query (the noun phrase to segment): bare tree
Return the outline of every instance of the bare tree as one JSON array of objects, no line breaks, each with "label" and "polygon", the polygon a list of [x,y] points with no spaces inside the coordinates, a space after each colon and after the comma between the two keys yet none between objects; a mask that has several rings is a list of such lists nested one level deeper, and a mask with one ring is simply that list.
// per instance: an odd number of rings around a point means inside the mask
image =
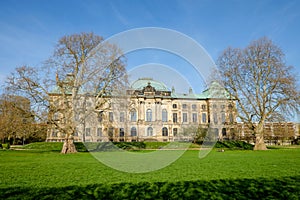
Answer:
[{"label": "bare tree", "polygon": [[222,53],[218,59],[217,64],[219,68],[220,77],[225,87],[237,102],[238,116],[253,132],[255,139],[255,150],[262,150],[267,148],[264,142],[264,136],[263,127],[265,122],[270,121],[281,121],[286,119],[292,115],[294,111],[298,111],[299,101],[299,91],[297,87],[296,77],[291,66],[285,64],[285,56],[281,49],[270,40],[265,37],[250,43],[250,45],[243,49],[233,48],[228,48]]},{"label": "bare tree", "polygon": [[[35,115],[41,120],[47,118],[50,128],[55,129],[62,133],[65,137],[62,153],[68,153],[77,152],[72,137],[76,131],[76,127],[85,121],[91,113],[102,112],[109,99],[107,96],[111,96],[115,90],[120,88],[126,82],[125,61],[120,50],[114,45],[103,42],[103,38],[92,33],[81,33],[62,37],[55,48],[53,56],[49,59],[43,67],[36,68],[25,66],[19,68],[9,77],[7,82],[9,90],[31,99],[35,109]],[[84,103],[88,100],[92,102],[91,106],[86,107]]]}]

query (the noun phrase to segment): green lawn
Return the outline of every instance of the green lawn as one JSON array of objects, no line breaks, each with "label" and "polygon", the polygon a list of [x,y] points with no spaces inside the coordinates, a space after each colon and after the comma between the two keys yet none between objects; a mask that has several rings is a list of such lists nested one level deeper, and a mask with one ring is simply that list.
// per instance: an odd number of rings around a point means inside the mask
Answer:
[{"label": "green lawn", "polygon": [[[23,189],[30,188],[31,194],[35,189],[48,188],[85,187],[95,185],[135,184],[140,184],[146,182],[149,184],[167,183],[200,182],[229,181],[253,180],[257,181],[261,184],[258,180],[280,180],[288,177],[297,182],[300,178],[300,149],[296,148],[286,149],[282,148],[265,151],[250,151],[228,150],[221,152],[214,150],[206,157],[202,159],[197,158],[199,151],[193,150],[187,151],[180,159],[163,169],[149,173],[137,174],[131,174],[115,170],[108,167],[99,162],[90,153],[80,153],[64,155],[54,151],[28,150],[22,150],[0,151],[0,191],[7,191],[11,190],[15,192],[16,188]],[[298,187],[298,192],[300,185],[296,186],[292,184],[291,187]],[[5,195],[11,195],[9,192]]]}]

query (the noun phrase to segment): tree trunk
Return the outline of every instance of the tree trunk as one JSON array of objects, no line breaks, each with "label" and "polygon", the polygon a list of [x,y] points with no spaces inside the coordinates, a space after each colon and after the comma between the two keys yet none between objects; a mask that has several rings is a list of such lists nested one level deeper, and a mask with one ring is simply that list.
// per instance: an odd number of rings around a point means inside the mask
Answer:
[{"label": "tree trunk", "polygon": [[261,134],[257,134],[255,139],[255,143],[254,150],[267,150],[266,144],[265,144],[263,135]]},{"label": "tree trunk", "polygon": [[76,153],[77,152],[74,142],[72,135],[71,134],[68,138],[67,136],[64,142],[63,147],[61,151],[62,154],[72,153]]}]

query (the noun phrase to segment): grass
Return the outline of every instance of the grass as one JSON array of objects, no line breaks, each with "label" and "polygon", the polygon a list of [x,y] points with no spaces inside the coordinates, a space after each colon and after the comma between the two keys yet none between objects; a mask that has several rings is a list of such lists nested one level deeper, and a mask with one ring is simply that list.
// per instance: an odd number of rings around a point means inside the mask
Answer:
[{"label": "grass", "polygon": [[112,169],[95,160],[89,153],[81,153],[64,155],[54,152],[32,151],[0,151],[1,162],[0,167],[0,187],[19,187],[23,186],[38,187],[45,186],[49,187],[58,186],[104,183],[129,182],[135,182],[146,181],[150,182],[163,181],[178,181],[201,180],[231,179],[246,178],[261,178],[289,176],[300,176],[300,149],[283,149],[279,150],[259,151],[231,151],[219,152],[213,151],[204,159],[198,159],[198,151],[188,151],[178,160],[169,166],[161,170],[143,174],[137,174],[133,175]]},{"label": "grass", "polygon": [[[20,191],[30,187],[30,190],[48,191],[44,189],[72,187],[96,187],[98,191],[102,188],[98,185],[111,185],[108,187],[115,187],[116,183],[120,187],[125,184],[134,185],[140,185],[146,182],[151,188],[160,183],[171,184],[180,183],[180,187],[186,187],[183,183],[188,182],[196,185],[204,182],[207,184],[221,184],[222,183],[232,185],[240,183],[245,184],[242,180],[249,180],[256,181],[263,180],[266,182],[273,180],[279,181],[288,178],[287,182],[290,183],[293,189],[295,180],[299,183],[300,177],[300,148],[295,148],[285,149],[285,148],[260,151],[224,150],[226,152],[219,152],[215,149],[206,157],[202,159],[197,158],[199,151],[192,150],[186,151],[184,155],[166,168],[148,173],[136,174],[131,174],[115,170],[108,167],[97,161],[91,154],[80,152],[76,154],[63,155],[58,152],[60,144],[39,143],[41,145],[35,144],[25,147],[26,150],[0,150],[0,191],[15,191],[18,187]],[[256,182],[252,184],[263,184],[260,182]],[[298,183],[298,192],[300,187]]]}]

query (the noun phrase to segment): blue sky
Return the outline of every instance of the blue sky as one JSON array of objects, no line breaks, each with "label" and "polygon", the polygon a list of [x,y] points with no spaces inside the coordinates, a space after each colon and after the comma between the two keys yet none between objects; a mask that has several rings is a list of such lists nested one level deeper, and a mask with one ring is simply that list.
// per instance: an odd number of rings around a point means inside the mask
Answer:
[{"label": "blue sky", "polygon": [[[58,39],[64,35],[83,32],[93,32],[106,38],[123,31],[135,28],[148,27],[161,27],[176,30],[192,38],[204,47],[215,62],[222,51],[229,46],[236,47],[244,47],[251,41],[266,35],[282,48],[286,55],[286,61],[288,65],[293,65],[300,73],[300,58],[299,54],[300,34],[300,1],[296,0],[269,0],[177,0],[163,0],[108,0],[104,1],[84,0],[2,0],[0,4],[0,83],[17,67],[23,65],[39,66],[51,55]],[[185,77],[196,92],[200,92],[202,88],[201,83],[191,72],[187,71],[189,67],[187,62],[173,55],[155,51],[148,50],[137,52],[133,52],[128,55],[128,70],[140,65],[153,62],[169,66],[179,73],[186,72]],[[180,91],[189,90],[185,86]]]}]

